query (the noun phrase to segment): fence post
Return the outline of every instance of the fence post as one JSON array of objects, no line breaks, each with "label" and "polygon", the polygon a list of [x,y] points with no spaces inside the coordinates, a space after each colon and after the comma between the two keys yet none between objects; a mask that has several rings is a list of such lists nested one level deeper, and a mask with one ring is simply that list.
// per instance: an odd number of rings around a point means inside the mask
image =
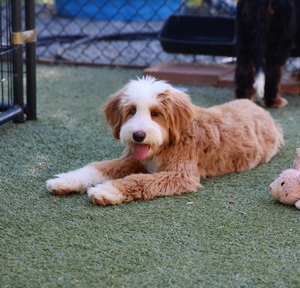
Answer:
[{"label": "fence post", "polygon": [[[30,43],[26,43],[26,92],[27,106],[26,110],[27,120],[32,120],[36,119],[36,58],[35,41]],[[34,0],[25,0],[25,30],[35,30],[35,4]]]},{"label": "fence post", "polygon": [[[21,108],[23,112],[18,115],[14,120],[14,122],[19,123],[24,123],[24,112],[23,89],[23,73],[22,50],[22,44],[13,44],[13,72],[14,76],[13,80],[14,94],[14,106],[17,106]],[[12,26],[12,32],[14,33],[21,32],[22,28],[21,4],[21,0],[12,0],[11,4]]]}]

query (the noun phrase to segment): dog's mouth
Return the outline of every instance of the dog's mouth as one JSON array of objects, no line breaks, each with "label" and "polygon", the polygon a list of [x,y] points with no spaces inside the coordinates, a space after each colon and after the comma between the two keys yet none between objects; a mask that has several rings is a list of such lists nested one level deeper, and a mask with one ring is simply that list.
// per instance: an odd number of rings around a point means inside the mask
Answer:
[{"label": "dog's mouth", "polygon": [[145,159],[148,153],[150,146],[145,144],[139,144],[135,143],[133,147],[134,149],[134,158],[137,160],[141,160]]}]

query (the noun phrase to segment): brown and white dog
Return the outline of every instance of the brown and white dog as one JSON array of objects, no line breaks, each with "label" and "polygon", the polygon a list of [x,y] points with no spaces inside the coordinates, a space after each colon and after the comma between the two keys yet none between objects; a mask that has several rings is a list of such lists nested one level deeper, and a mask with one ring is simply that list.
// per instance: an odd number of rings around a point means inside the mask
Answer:
[{"label": "brown and white dog", "polygon": [[176,195],[186,192],[195,192],[201,187],[200,178],[225,174],[235,172],[247,171],[259,164],[267,162],[277,153],[278,149],[283,143],[283,135],[281,130],[275,123],[267,111],[248,100],[236,100],[226,104],[205,109],[192,104],[188,95],[174,88],[169,84],[163,81],[158,81],[151,77],[130,81],[125,87],[112,96],[104,106],[103,110],[108,122],[112,128],[114,137],[121,140],[126,147],[122,156],[114,160],[95,162],[76,170],[57,175],[57,178],[46,181],[47,189],[57,195],[64,195],[74,192],[87,192],[92,201],[98,205],[116,204],[143,199],[152,199],[159,196]]}]

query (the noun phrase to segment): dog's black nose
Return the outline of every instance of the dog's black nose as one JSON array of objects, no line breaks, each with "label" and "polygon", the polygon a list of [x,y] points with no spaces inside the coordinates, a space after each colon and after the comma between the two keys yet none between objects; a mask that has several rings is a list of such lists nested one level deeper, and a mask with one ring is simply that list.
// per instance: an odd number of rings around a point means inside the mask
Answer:
[{"label": "dog's black nose", "polygon": [[146,133],[142,131],[136,131],[138,132],[134,132],[133,135],[133,139],[137,142],[142,142],[146,137]]}]

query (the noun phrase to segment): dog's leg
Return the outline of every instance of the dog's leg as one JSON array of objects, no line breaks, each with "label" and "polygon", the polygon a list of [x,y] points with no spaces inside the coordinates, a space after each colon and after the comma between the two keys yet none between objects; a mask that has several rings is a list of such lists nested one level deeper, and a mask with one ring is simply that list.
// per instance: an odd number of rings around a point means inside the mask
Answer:
[{"label": "dog's leg", "polygon": [[[286,44],[288,45],[279,48],[274,45],[273,51],[269,52],[266,58],[265,68],[266,72],[265,92],[263,100],[264,100],[264,104],[268,107],[279,108],[285,107],[288,103],[286,99],[280,96],[279,91],[280,82],[281,78],[281,68],[285,63],[289,56],[290,50],[290,45]],[[289,43],[289,41],[286,42]]]},{"label": "dog's leg", "polygon": [[236,47],[237,59],[235,73],[235,99],[249,99],[254,101],[255,97],[255,89],[253,88],[254,78],[254,62],[252,50],[253,35],[250,33],[253,29],[251,25],[252,25],[253,19],[247,19],[251,13],[247,10],[251,10],[252,5],[245,0],[239,0],[237,4],[236,23]]},{"label": "dog's leg", "polygon": [[278,65],[273,65],[271,60],[270,59],[269,64],[267,60],[266,63],[266,75],[265,92],[263,100],[264,100],[264,104],[268,107],[279,108],[285,107],[288,103],[288,101],[284,98],[280,96],[279,92],[279,88],[281,76],[281,67]]},{"label": "dog's leg", "polygon": [[272,1],[270,5],[272,12],[270,16],[269,29],[269,33],[267,39],[267,51],[265,55],[265,71],[266,77],[264,101],[266,106],[270,107],[279,108],[286,106],[288,103],[286,99],[282,98],[279,94],[279,88],[281,77],[281,69],[290,55],[294,30],[294,9],[291,1],[285,1],[275,0],[277,1]]},{"label": "dog's leg", "polygon": [[242,55],[242,52],[237,58],[237,62],[235,72],[235,82],[236,86],[235,93],[235,99],[249,99],[253,101],[254,101],[255,97],[255,89],[253,88],[254,78],[254,71],[253,62],[250,56],[248,55]]},{"label": "dog's leg", "polygon": [[47,190],[57,195],[64,195],[68,194],[72,192],[86,192],[87,188],[98,184],[104,182],[107,178],[103,174],[93,167],[88,165],[82,168],[65,173],[57,174],[57,178],[48,180],[46,183]]},{"label": "dog's leg", "polygon": [[144,167],[137,161],[132,158],[128,157],[123,157],[116,159],[107,161],[97,162],[92,163],[82,168],[65,173],[60,174],[56,175],[57,178],[48,180],[46,183],[46,186],[48,190],[56,195],[66,195],[72,192],[85,192],[89,187],[93,187],[110,179],[122,178],[130,174],[135,173],[144,172]]},{"label": "dog's leg", "polygon": [[95,204],[100,205],[119,204],[123,202],[129,202],[143,199],[147,200],[162,196],[178,195],[187,192],[195,192],[202,187],[200,183],[200,176],[198,176],[184,172],[176,172],[172,171],[168,172],[162,172],[151,174],[134,174],[121,179],[112,180],[88,189],[88,195]]},{"label": "dog's leg", "polygon": [[289,54],[290,46],[284,50],[283,48],[278,52],[275,45],[274,51],[268,53],[266,57],[265,66],[265,93],[263,99],[265,106],[275,108],[282,108],[286,106],[288,102],[285,98],[281,97],[279,93],[279,89],[281,78],[281,69],[285,63],[288,58]]}]

